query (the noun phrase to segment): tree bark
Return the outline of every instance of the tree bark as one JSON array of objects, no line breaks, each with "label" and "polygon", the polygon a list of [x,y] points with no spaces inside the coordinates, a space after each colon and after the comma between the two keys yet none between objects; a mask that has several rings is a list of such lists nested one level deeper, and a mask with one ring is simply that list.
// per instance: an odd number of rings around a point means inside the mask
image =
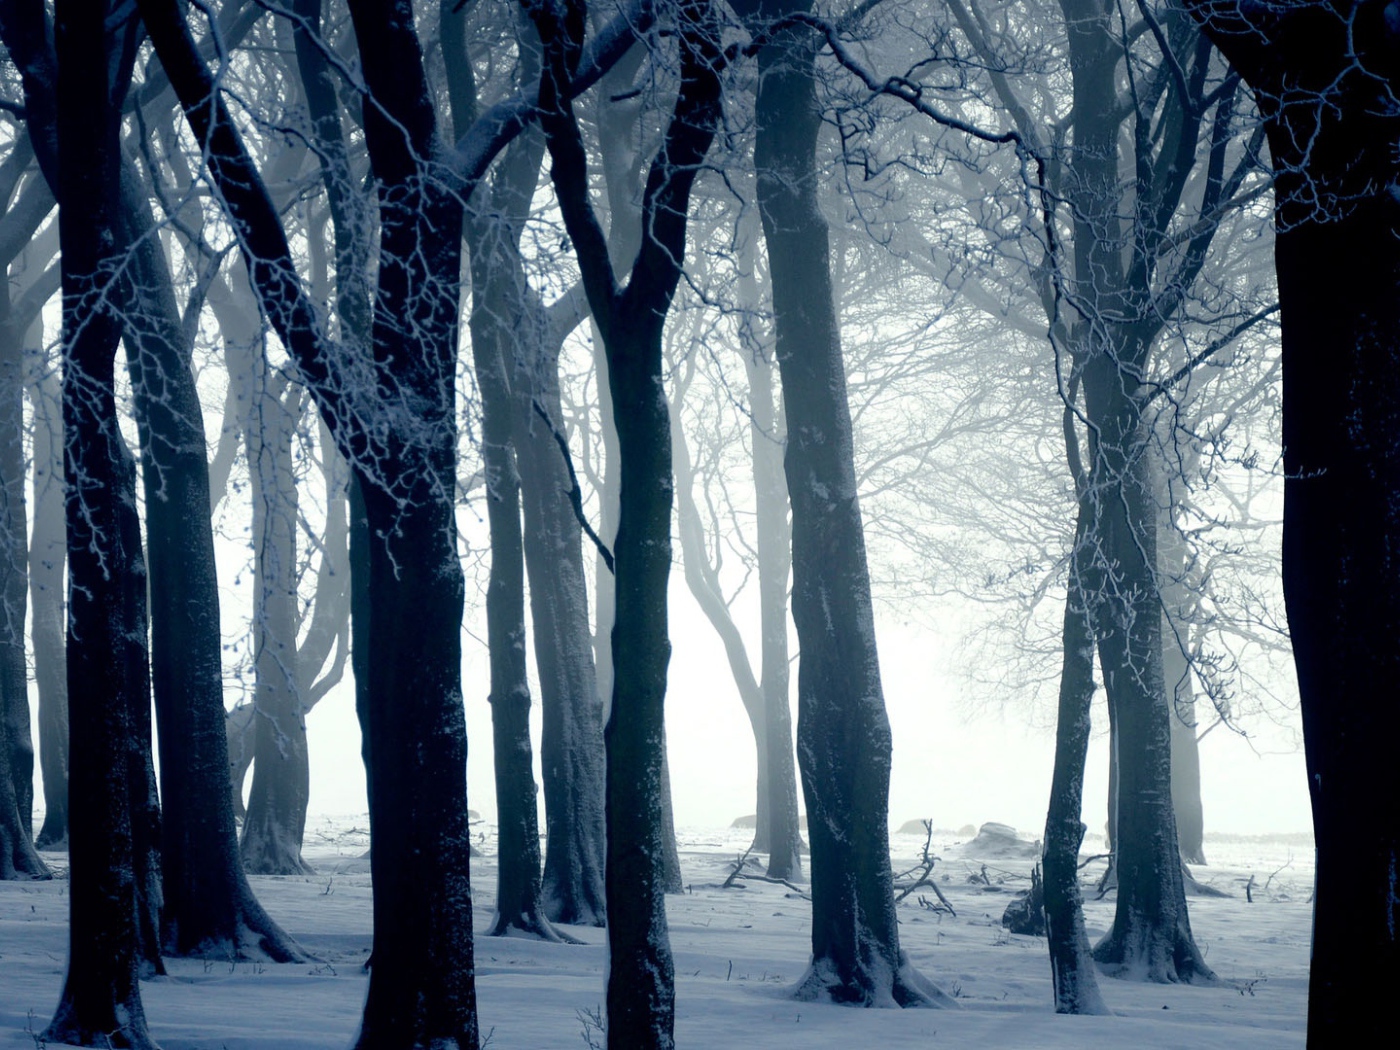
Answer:
[{"label": "tree bark", "polygon": [[255,587],[253,621],[255,676],[252,729],[253,775],[239,847],[245,869],[255,874],[298,875],[313,873],[300,855],[310,790],[309,759],[298,647],[298,579],[296,541],[298,497],[292,462],[292,443],[301,394],[258,359],[259,374],[245,430],[252,498]]},{"label": "tree bark", "polygon": [[585,290],[605,348],[618,442],[620,475],[618,531],[614,542],[616,611],[612,629],[613,697],[604,734],[606,747],[607,895],[610,965],[607,990],[608,1047],[667,1050],[674,1046],[674,967],[667,934],[662,877],[657,861],[664,846],[664,702],[670,646],[667,631],[667,587],[671,558],[670,523],[673,495],[668,405],[663,383],[662,326],[680,276],[690,193],[698,167],[710,147],[720,115],[719,49],[708,3],[692,0],[676,9],[681,77],[674,110],[646,179],[641,216],[642,239],[625,287],[618,286],[606,238],[590,204],[586,153],[566,89],[582,43],[586,11],[581,3],[529,10],[543,41],[545,60],[540,92],[541,118],[553,164],[551,173],[565,223],[579,260]]},{"label": "tree bark", "polygon": [[[828,231],[816,197],[815,149],[821,121],[815,95],[815,42],[808,30],[787,30],[758,52],[759,86],[756,100],[758,201],[768,251],[778,361],[788,425],[785,470],[792,507],[793,616],[801,650],[798,673],[798,762],[808,817],[813,908],[812,961],[798,988],[799,997],[865,1005],[939,1005],[952,1002],[912,968],[899,946],[888,841],[888,796],[892,743],[880,683],[868,571],[854,469],[852,430],[830,272]],[[806,1],[742,4],[741,14],[768,19],[811,10]]]},{"label": "tree bark", "polygon": [[0,774],[6,781],[0,788],[0,879],[45,875],[47,869],[34,853],[32,828],[34,753],[30,724],[25,643],[28,556],[23,431],[22,333],[15,331],[10,314],[10,297],[6,267],[4,289],[0,289],[0,751]]},{"label": "tree bark", "polygon": [[543,339],[536,344],[537,355],[516,392],[515,445],[520,466],[525,551],[543,721],[541,759],[546,821],[546,849],[542,890],[547,915],[554,922],[603,925],[606,918],[602,712],[590,642],[587,586],[583,565],[581,529],[565,496],[571,486],[565,464],[552,432],[533,409],[537,400],[556,427],[562,418],[558,377],[558,343]]},{"label": "tree bark", "polygon": [[1095,638],[1090,594],[1098,592],[1101,579],[1086,543],[1093,515],[1079,453],[1072,412],[1067,405],[1065,416],[1065,438],[1074,445],[1067,449],[1078,497],[1074,542],[1070,552],[1062,641],[1062,661],[1053,773],[1042,855],[1044,907],[1056,1013],[1103,1015],[1111,1012],[1102,998],[1085,927],[1078,877],[1078,858],[1086,828],[1082,821],[1082,794],[1091,727]]},{"label": "tree bark", "polygon": [[39,755],[45,802],[45,817],[35,841],[40,849],[66,850],[68,838],[68,705],[64,647],[65,617],[63,585],[65,554],[61,405],[58,371],[44,363],[37,367],[28,384],[34,419],[33,444],[35,503],[29,553],[29,575],[34,676],[39,698]]},{"label": "tree bark", "polygon": [[[138,985],[138,849],[133,843],[133,781],[144,781],[137,730],[150,701],[135,670],[132,649],[144,647],[146,624],[140,620],[137,594],[145,585],[135,517],[134,464],[119,432],[114,392],[114,362],[121,324],[111,307],[119,181],[119,100],[108,81],[109,51],[103,24],[105,9],[61,1],[57,8],[57,115],[64,350],[63,401],[71,603],[67,652],[71,712],[70,953],[60,1002],[42,1039],[85,1046],[155,1047],[146,1026]],[[36,4],[24,13],[42,24],[44,9]]]},{"label": "tree bark", "polygon": [[1400,231],[1400,203],[1386,188],[1400,182],[1400,164],[1392,145],[1400,135],[1400,120],[1390,102],[1400,78],[1400,42],[1389,5],[1379,0],[1255,7],[1229,0],[1195,0],[1189,6],[1253,89],[1266,121],[1275,176],[1276,263],[1282,326],[1284,471],[1285,475],[1283,582],[1298,679],[1316,848],[1316,879],[1307,1044],[1316,1050],[1359,1039],[1381,1039],[1389,1029],[1387,997],[1400,975],[1400,903],[1394,887],[1400,864],[1400,797],[1388,786],[1400,716],[1393,685],[1400,675],[1400,568],[1393,545],[1400,526]]},{"label": "tree bark", "polygon": [[454,502],[456,477],[455,372],[461,209],[450,189],[428,175],[441,152],[410,7],[402,0],[364,0],[351,5],[365,81],[378,104],[365,109],[366,137],[379,190],[380,254],[373,332],[374,360],[333,355],[314,308],[299,284],[287,239],[274,207],[176,7],[170,0],[141,0],[143,19],[197,138],[207,145],[206,157],[229,217],[239,231],[252,284],[360,483],[369,563],[367,602],[374,610],[366,656],[366,711],[374,899],[374,962],[357,1046],[427,1045],[478,1048],[469,884],[469,833],[465,792],[465,724],[460,685],[460,624],[464,584],[455,546]]}]

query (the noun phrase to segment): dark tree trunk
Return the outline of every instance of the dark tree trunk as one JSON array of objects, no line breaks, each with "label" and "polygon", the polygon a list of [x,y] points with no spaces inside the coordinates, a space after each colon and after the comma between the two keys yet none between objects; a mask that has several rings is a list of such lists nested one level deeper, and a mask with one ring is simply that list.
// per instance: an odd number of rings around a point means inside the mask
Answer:
[{"label": "dark tree trunk", "polygon": [[1094,642],[1089,605],[1086,598],[1085,565],[1084,540],[1092,510],[1081,498],[1069,569],[1062,642],[1063,661],[1059,694],[1054,765],[1043,847],[1044,907],[1056,1013],[1105,1014],[1110,1012],[1102,999],[1085,928],[1078,877],[1078,859],[1085,829],[1082,819],[1082,794],[1091,727]]},{"label": "dark tree trunk", "polygon": [[[133,464],[119,431],[114,394],[114,362],[121,326],[109,303],[116,299],[111,277],[119,202],[119,111],[108,81],[109,56],[102,9],[63,1],[57,7],[59,187],[63,283],[65,468],[71,597],[67,654],[71,711],[70,952],[61,998],[43,1039],[85,1046],[151,1047],[138,988],[138,893],[132,782],[144,779],[137,732],[150,696],[140,693],[129,652],[147,637],[135,593],[145,585],[138,546],[132,550],[136,509]],[[43,19],[41,4],[27,14]]]},{"label": "dark tree trunk", "polygon": [[538,401],[555,427],[561,424],[557,342],[542,340],[535,345],[537,353],[517,389],[515,440],[524,514],[524,540],[543,721],[541,759],[546,822],[546,849],[542,889],[547,916],[554,922],[603,925],[606,917],[604,878],[604,768],[602,714],[590,643],[587,585],[584,573],[580,527],[566,498],[570,485],[567,468],[553,434],[534,410],[533,401]]},{"label": "dark tree trunk", "polygon": [[585,11],[581,3],[562,10],[530,9],[544,44],[545,60],[540,92],[541,118],[553,163],[552,177],[565,223],[578,257],[588,299],[605,347],[620,465],[618,530],[614,544],[616,604],[612,633],[613,697],[605,729],[607,853],[606,882],[610,960],[607,994],[608,1047],[631,1050],[666,1050],[674,1046],[674,969],[667,931],[660,857],[664,848],[664,701],[670,648],[667,630],[667,588],[671,557],[670,527],[673,493],[668,405],[663,383],[662,326],[680,276],[690,191],[720,119],[719,54],[707,3],[683,2],[676,11],[681,77],[674,111],[649,172],[642,202],[642,240],[625,287],[618,286],[605,237],[590,204],[586,154],[566,88],[582,39]]},{"label": "dark tree trunk", "polygon": [[[481,443],[491,555],[486,605],[498,836],[497,908],[490,934],[501,937],[513,931],[556,941],[561,938],[544,914],[537,802],[530,725],[531,698],[528,681],[525,618],[525,571],[520,489],[513,435],[516,409],[512,393],[518,349],[531,335],[533,312],[519,255],[519,241],[538,177],[544,145],[538,134],[527,134],[508,146],[489,189],[478,194],[466,224],[472,281],[472,307],[469,320],[473,362],[481,399]],[[477,115],[476,85],[466,47],[464,13],[445,4],[442,10],[442,40],[455,128],[471,126]],[[521,82],[534,82],[539,70],[538,45],[521,35]],[[529,31],[528,21],[517,11],[521,27]]]},{"label": "dark tree trunk", "polygon": [[1400,707],[1393,694],[1400,671],[1400,566],[1394,548],[1400,520],[1400,205],[1387,188],[1400,182],[1400,162],[1394,149],[1400,126],[1392,100],[1400,75],[1392,7],[1380,0],[1253,7],[1222,0],[1189,5],[1253,89],[1265,116],[1276,177],[1276,255],[1282,328],[1285,497],[1283,579],[1300,694],[1316,850],[1316,882],[1307,1043],[1313,1050],[1386,1037],[1392,1026],[1388,1001],[1400,973],[1400,899],[1395,888],[1400,862],[1400,797],[1393,788],[1394,742],[1400,734]]},{"label": "dark tree trunk", "polygon": [[[830,275],[828,231],[816,197],[815,147],[821,122],[815,96],[815,42],[806,30],[783,32],[759,52],[759,86],[756,104],[758,200],[769,258],[776,342],[788,428],[785,469],[792,508],[793,617],[801,650],[798,674],[798,755],[810,837],[813,910],[812,963],[799,985],[798,996],[869,1005],[928,1005],[951,1001],[912,968],[899,946],[888,841],[888,794],[892,743],[879,677],[869,580],[853,462],[852,431]],[[743,13],[770,18],[811,9],[805,0],[743,5]]]},{"label": "dark tree trunk", "polygon": [[253,777],[239,846],[243,863],[250,873],[280,875],[310,874],[312,870],[302,859],[301,852],[310,787],[304,702],[299,675],[296,540],[298,497],[292,464],[292,445],[300,393],[278,378],[259,360],[260,377],[245,430],[252,495],[255,591],[253,617],[255,675],[252,730]]},{"label": "dark tree trunk", "polygon": [[45,819],[34,842],[41,849],[66,850],[68,838],[68,706],[64,647],[65,621],[63,577],[66,560],[62,475],[61,395],[57,371],[41,365],[29,387],[35,422],[33,440],[35,506],[29,553],[29,576],[34,674],[39,700],[39,757],[45,801]]},{"label": "dark tree trunk", "polygon": [[[161,825],[165,950],[173,954],[237,954],[255,942],[272,958],[303,958],[298,949],[263,912],[248,886],[239,863],[232,810],[225,811],[228,773],[223,718],[221,646],[209,511],[208,469],[201,413],[168,266],[137,173],[120,160],[120,206],[114,217],[119,245],[125,252],[124,278],[118,291],[127,308],[123,320],[132,353],[128,353],[142,446],[152,605],[151,678],[162,734],[161,776],[168,807]],[[40,163],[50,181],[55,180],[54,165],[45,161],[51,150],[53,116],[47,80],[26,75],[26,102],[38,133]],[[53,61],[41,30],[9,37],[13,53],[22,52],[26,68],[38,69]],[[43,561],[45,574],[61,578],[62,562]],[[43,696],[44,678],[36,633],[36,667]],[[56,653],[58,640],[46,637],[43,654]],[[44,619],[36,599],[36,630]]]},{"label": "dark tree trunk", "polygon": [[1162,674],[1161,600],[1157,584],[1155,500],[1145,456],[1148,448],[1131,363],[1140,358],[1099,348],[1086,359],[1083,375],[1086,416],[1095,423],[1088,497],[1093,515],[1088,540],[1096,565],[1096,593],[1091,596],[1100,662],[1116,733],[1117,805],[1113,844],[1118,889],[1114,926],[1094,950],[1095,959],[1115,976],[1162,981],[1214,979],[1191,935],[1171,800],[1171,711]]},{"label": "dark tree trunk", "polygon": [[132,307],[125,319],[128,340],[138,351],[128,355],[141,439],[151,603],[151,677],[160,734],[163,813],[161,845],[164,901],[162,947],[173,956],[240,957],[251,951],[281,961],[304,960],[302,951],[261,908],[244,876],[228,783],[229,759],[223,702],[222,642],[210,510],[208,463],[201,405],[191,369],[190,346],[173,293],[173,283],[138,172],[130,163],[123,163],[121,233],[129,252],[130,277],[121,290]]},{"label": "dark tree trunk", "polygon": [[[357,1048],[372,1050],[388,1045],[476,1048],[478,1044],[469,877],[469,831],[465,785],[466,737],[460,674],[464,580],[455,543],[456,458],[455,389],[462,208],[454,194],[430,177],[438,146],[435,116],[408,0],[352,0],[351,7],[366,82],[379,104],[365,109],[366,139],[379,188],[380,258],[372,343],[386,425],[367,458],[352,459],[362,487],[371,542],[368,602],[373,609],[367,717],[371,760],[370,808],[374,894],[374,961]],[[389,424],[399,416],[413,419],[406,427]]]},{"label": "dark tree trunk", "polygon": [[403,2],[351,3],[363,73],[378,106],[366,108],[366,137],[379,189],[381,237],[373,337],[373,387],[363,382],[367,361],[330,354],[315,311],[297,280],[291,252],[275,208],[200,59],[176,5],[166,0],[141,0],[142,17],[198,140],[205,142],[210,170],[245,246],[251,282],[357,477],[364,503],[369,566],[367,601],[374,609],[370,638],[365,660],[374,902],[374,959],[358,1047],[393,1045],[477,1048],[465,773],[466,739],[460,684],[460,625],[464,585],[455,546],[455,368],[461,212],[454,195],[428,172],[439,155],[434,116],[409,6]]},{"label": "dark tree trunk", "polygon": [[0,789],[0,877],[11,878],[44,873],[43,865],[33,855],[32,832],[34,757],[29,708],[25,640],[27,613],[28,566],[27,519],[25,493],[26,478],[23,442],[23,395],[21,337],[12,324],[7,272],[0,271],[6,285],[0,292],[0,747],[4,750],[2,774],[8,783]]}]

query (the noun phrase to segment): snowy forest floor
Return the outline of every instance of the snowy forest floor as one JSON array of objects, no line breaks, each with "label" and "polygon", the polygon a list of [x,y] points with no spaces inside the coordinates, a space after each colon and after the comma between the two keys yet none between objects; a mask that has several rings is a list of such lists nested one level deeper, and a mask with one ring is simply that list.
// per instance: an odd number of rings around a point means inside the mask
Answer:
[{"label": "snowy forest floor", "polygon": [[[961,1004],[962,1010],[863,1010],[794,1001],[789,993],[809,958],[808,903],[782,885],[750,881],[721,889],[752,833],[735,829],[681,833],[681,857],[687,893],[667,899],[677,974],[677,1044],[702,1050],[748,1045],[819,1050],[856,1047],[1046,1048],[1189,1048],[1193,1050],[1302,1047],[1304,1040],[1312,881],[1312,846],[1296,840],[1206,840],[1209,864],[1192,869],[1198,881],[1232,896],[1191,898],[1191,921],[1199,944],[1221,980],[1216,986],[1161,986],[1100,979],[1114,1017],[1059,1017],[1050,1012],[1049,966],[1043,939],[1006,933],[1000,918],[1013,893],[1028,886],[1029,856],[979,856],[953,833],[934,833],[935,874],[957,917],[927,910],[916,891],[899,905],[902,944],[916,965]],[[341,1050],[356,1032],[367,980],[361,965],[369,952],[371,917],[365,817],[312,820],[305,855],[317,877],[254,877],[254,889],[273,916],[322,962],[308,965],[172,960],[168,977],[142,985],[151,1030],[166,1050]],[[480,1019],[489,1050],[548,1050],[602,1044],[591,1020],[603,999],[604,930],[570,928],[583,947],[478,936],[476,955]],[[67,953],[67,882],[62,877],[48,883],[0,883],[0,1050],[35,1047],[57,1001]],[[488,928],[495,888],[494,835],[487,830],[472,871],[478,931]],[[1084,868],[1087,924],[1093,941],[1112,923],[1112,895],[1095,901],[1091,883],[1104,866],[1096,861]],[[924,835],[895,834],[891,838],[896,872],[917,863]],[[57,869],[66,869],[65,854],[46,856]],[[1252,874],[1254,903],[1246,903],[1244,886]],[[985,866],[990,885],[970,882]],[[1085,855],[1103,846],[1090,838]]]}]

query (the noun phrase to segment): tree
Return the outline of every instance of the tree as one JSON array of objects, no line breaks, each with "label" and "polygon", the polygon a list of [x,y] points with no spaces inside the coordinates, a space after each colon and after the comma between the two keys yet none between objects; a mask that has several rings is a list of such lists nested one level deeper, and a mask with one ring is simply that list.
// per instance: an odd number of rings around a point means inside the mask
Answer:
[{"label": "tree", "polygon": [[[816,37],[806,26],[774,32],[758,51],[758,92],[755,105],[757,193],[770,269],[776,349],[788,425],[784,465],[792,507],[793,615],[801,651],[798,674],[798,757],[810,835],[813,908],[812,961],[798,988],[800,996],[871,1005],[931,1005],[948,999],[910,965],[900,949],[892,886],[887,826],[891,739],[880,683],[868,571],[854,471],[852,431],[831,281],[827,227],[815,194],[815,151],[822,118],[816,99]],[[740,14],[760,24],[811,12],[808,2],[741,4]]]},{"label": "tree", "polygon": [[[723,544],[736,545],[734,539],[720,539],[720,522],[729,486],[711,484],[729,465],[721,462],[724,448],[745,446],[744,436],[723,426],[724,408],[709,401],[693,410],[697,452],[693,456],[681,417],[682,403],[695,400],[691,390],[703,335],[693,333],[681,341],[686,356],[682,365],[673,364],[672,426],[677,484],[677,516],[686,584],[723,643],[730,669],[754,734],[757,753],[757,795],[753,849],[769,854],[768,875],[774,878],[796,878],[801,872],[799,823],[790,708],[787,599],[791,557],[787,491],[781,463],[785,440],[781,402],[775,395],[773,348],[757,335],[760,308],[757,281],[756,223],[740,220],[735,332],[714,333],[718,339],[736,339],[745,371],[748,467],[753,483],[753,540],[738,539],[747,574],[756,571],[759,603],[759,648],[757,673],[730,605],[738,594],[726,594],[721,577]],[[694,490],[698,481],[711,521],[708,531]],[[721,402],[733,396],[727,376],[717,379]],[[701,273],[691,273],[692,284],[704,279]],[[736,217],[726,214],[720,220],[722,227]]]},{"label": "tree", "polygon": [[[468,212],[466,228],[472,278],[471,349],[481,400],[481,443],[491,555],[486,603],[498,836],[498,892],[492,935],[502,936],[514,931],[556,941],[562,939],[544,914],[538,817],[529,716],[531,700],[527,671],[525,619],[525,557],[521,515],[521,487],[514,440],[516,406],[512,390],[516,342],[529,308],[523,269],[519,261],[520,237],[538,176],[544,144],[538,134],[525,133],[506,148],[490,188]],[[477,117],[476,85],[464,40],[465,19],[444,10],[444,53],[456,126],[469,127]],[[539,49],[525,24],[517,34],[523,83],[538,79]]]},{"label": "tree", "polygon": [[[135,467],[117,426],[114,367],[122,323],[114,310],[120,153],[120,108],[135,43],[134,19],[119,20],[109,41],[104,10],[65,2],[56,8],[58,189],[64,299],[64,365],[63,394],[70,602],[67,654],[71,714],[70,953],[62,994],[44,1039],[86,1046],[151,1047],[138,988],[138,835],[133,784],[145,785],[138,728],[150,716],[145,668],[144,573],[136,518]],[[42,31],[44,11],[37,3],[22,13],[30,31]],[[109,80],[114,51],[128,56]]]},{"label": "tree", "polygon": [[527,5],[543,43],[544,59],[540,88],[540,119],[552,161],[551,176],[567,230],[577,255],[587,298],[604,345],[618,437],[620,479],[618,528],[613,550],[617,606],[612,630],[613,688],[605,729],[607,852],[606,882],[610,960],[607,994],[608,1044],[617,1048],[673,1047],[674,975],[657,861],[663,845],[662,806],[666,669],[670,651],[666,600],[671,550],[672,475],[668,409],[663,387],[662,326],[681,274],[690,193],[719,122],[721,56],[715,12],[702,0],[682,0],[674,9],[679,79],[673,111],[648,173],[642,202],[640,246],[624,286],[618,283],[607,240],[589,199],[587,160],[568,88],[579,65],[587,12],[583,3]]},{"label": "tree", "polygon": [[198,141],[242,246],[254,290],[359,481],[368,528],[370,640],[366,663],[369,781],[375,899],[374,960],[358,1046],[376,1046],[384,1042],[474,1048],[478,1042],[472,950],[465,770],[466,744],[460,682],[460,622],[464,592],[453,518],[456,476],[455,365],[461,206],[454,193],[434,176],[443,154],[410,7],[402,1],[351,4],[363,75],[376,104],[365,109],[365,135],[378,188],[380,251],[370,359],[338,357],[297,278],[285,230],[175,4],[151,0],[141,5],[145,23]]},{"label": "tree", "polygon": [[1400,800],[1385,786],[1400,715],[1392,695],[1400,661],[1394,639],[1400,627],[1400,575],[1392,548],[1400,529],[1400,367],[1400,240],[1400,205],[1389,188],[1400,182],[1400,162],[1391,146],[1400,130],[1394,99],[1400,80],[1400,36],[1393,4],[1364,0],[1335,3],[1248,4],[1230,0],[1193,0],[1187,5],[1252,88],[1266,122],[1275,179],[1275,257],[1281,310],[1285,487],[1283,581],[1299,685],[1316,850],[1316,890],[1309,995],[1308,1046],[1329,1047],[1347,1034],[1384,1032],[1383,996],[1400,972],[1399,905],[1393,883],[1400,850]]}]

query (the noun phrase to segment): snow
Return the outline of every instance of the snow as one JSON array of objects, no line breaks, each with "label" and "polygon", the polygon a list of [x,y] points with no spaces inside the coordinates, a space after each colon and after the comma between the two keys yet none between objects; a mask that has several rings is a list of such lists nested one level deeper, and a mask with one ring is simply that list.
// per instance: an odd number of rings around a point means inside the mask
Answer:
[{"label": "snow", "polygon": [[[978,857],[951,832],[935,832],[936,875],[958,917],[928,912],[913,894],[899,906],[902,946],[917,969],[960,1002],[957,1010],[864,1010],[795,1001],[790,992],[808,966],[809,904],[784,886],[749,881],[721,890],[751,831],[723,829],[681,833],[681,857],[688,892],[666,900],[677,975],[677,1045],[705,1050],[735,1045],[900,1048],[908,1047],[1061,1048],[1179,1047],[1277,1050],[1304,1045],[1312,872],[1310,848],[1280,840],[1219,841],[1206,838],[1211,865],[1192,869],[1199,880],[1236,896],[1190,899],[1192,926],[1209,963],[1224,980],[1214,987],[1145,985],[1104,978],[1100,983],[1113,1017],[1064,1017],[1051,1014],[1050,972],[1043,940],[1007,934],[999,919],[1013,893],[1025,887],[1029,860]],[[165,1050],[338,1050],[351,1044],[368,981],[360,967],[369,950],[371,916],[365,815],[311,820],[304,855],[319,875],[250,878],[268,911],[322,961],[310,965],[172,960],[169,977],[142,985],[148,1022]],[[541,1050],[588,1045],[582,1033],[604,1000],[605,931],[570,927],[583,946],[484,936],[493,906],[495,835],[487,831],[483,859],[474,859],[477,982],[482,1030],[493,1050]],[[57,1001],[67,950],[67,882],[0,883],[0,1050],[32,1050]],[[912,867],[923,845],[923,835],[893,834],[894,870]],[[1091,940],[1109,928],[1112,898],[1085,903]],[[992,886],[969,883],[985,861]],[[1246,903],[1242,886],[1255,874],[1254,904]],[[58,869],[67,866],[64,854],[45,854]],[[1094,862],[1083,871],[1087,884],[1102,868]],[[1103,843],[1090,841],[1085,855],[1101,852]]]}]

